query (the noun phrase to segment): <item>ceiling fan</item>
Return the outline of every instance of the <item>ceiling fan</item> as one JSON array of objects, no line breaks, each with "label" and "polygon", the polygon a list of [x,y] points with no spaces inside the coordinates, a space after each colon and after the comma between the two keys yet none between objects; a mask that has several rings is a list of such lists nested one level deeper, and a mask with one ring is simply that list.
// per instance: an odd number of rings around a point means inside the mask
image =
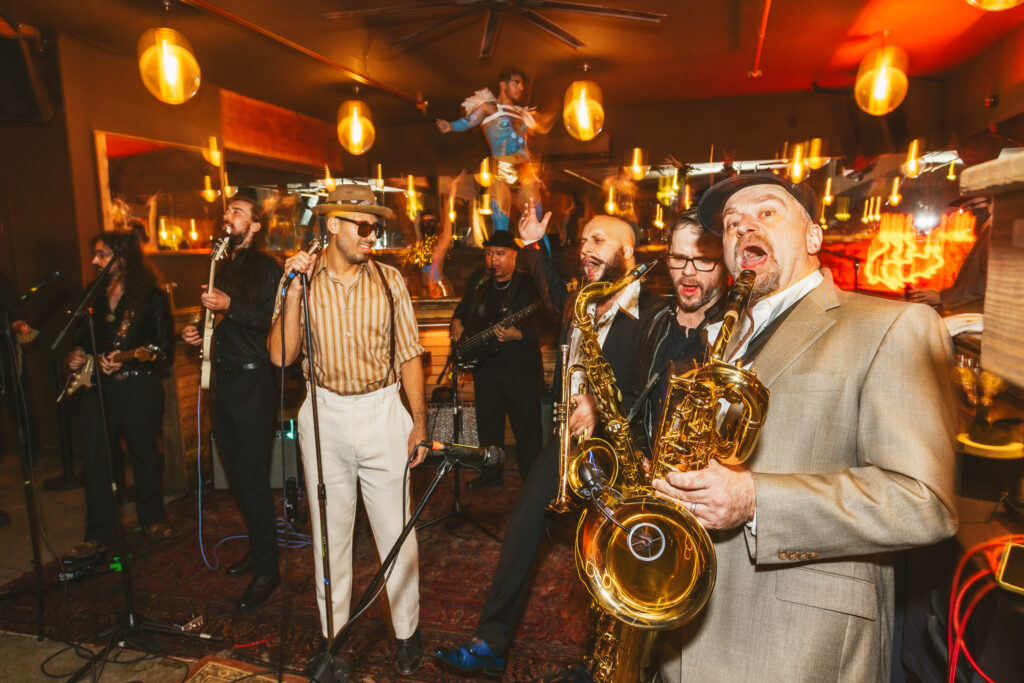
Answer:
[{"label": "ceiling fan", "polygon": [[419,10],[439,8],[454,8],[458,11],[389,43],[387,47],[392,48],[420,37],[445,25],[479,11],[487,11],[487,17],[479,56],[483,58],[492,56],[499,26],[504,14],[510,14],[523,20],[577,50],[586,44],[568,31],[538,13],[537,10],[553,10],[655,23],[659,23],[667,14],[642,11],[612,8],[601,5],[551,0],[442,0],[432,2],[322,13],[323,20],[334,20],[364,18],[377,18]]}]

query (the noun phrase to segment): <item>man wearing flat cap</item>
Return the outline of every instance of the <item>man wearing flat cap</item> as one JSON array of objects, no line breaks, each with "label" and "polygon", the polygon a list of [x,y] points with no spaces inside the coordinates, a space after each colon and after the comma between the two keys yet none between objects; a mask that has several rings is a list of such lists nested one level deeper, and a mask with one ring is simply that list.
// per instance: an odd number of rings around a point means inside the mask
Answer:
[{"label": "man wearing flat cap", "polygon": [[[496,326],[494,344],[479,356],[474,378],[477,429],[480,445],[504,447],[505,419],[507,414],[516,440],[516,457],[520,474],[525,477],[542,446],[540,405],[542,366],[534,317],[516,326]],[[485,266],[471,273],[464,296],[456,308],[450,326],[450,336],[454,345],[464,334],[468,337],[495,325],[503,318],[527,307],[538,299],[537,289],[530,276],[516,270],[519,245],[509,231],[496,231],[484,245]],[[486,468],[480,476],[467,484],[467,488],[474,489],[503,483],[502,465]]]},{"label": "man wearing flat cap", "polygon": [[[654,487],[692,510],[714,539],[718,580],[704,612],[674,633],[660,666],[663,681],[889,681],[893,641],[894,581],[891,551],[934,543],[955,533],[953,497],[953,409],[949,379],[950,343],[938,316],[929,307],[839,291],[817,258],[822,243],[813,190],[772,176],[738,175],[716,184],[702,197],[698,209],[702,224],[722,236],[726,266],[734,277],[746,269],[757,273],[750,306],[737,322],[724,360],[752,367],[770,392],[770,407],[753,456],[742,466],[725,466],[714,460],[703,470],[670,473]],[[711,342],[718,335],[721,323],[707,327]]]},{"label": "man wearing flat cap", "polygon": [[[314,209],[323,218],[330,238],[326,250],[315,256],[300,251],[285,262],[285,271],[305,274],[309,283],[309,321],[303,319],[301,277],[281,280],[287,291],[283,306],[278,306],[267,342],[273,364],[288,365],[304,353],[303,370],[308,379],[316,382],[319,441],[326,492],[332,605],[327,605],[320,542],[314,541],[317,595],[324,637],[328,635],[327,610],[331,610],[335,632],[348,621],[352,583],[352,538],[358,483],[382,561],[399,536],[409,515],[410,495],[405,474],[408,458],[418,443],[426,439],[422,352],[409,293],[399,270],[370,259],[371,249],[383,227],[381,220],[394,217],[391,210],[377,204],[371,191],[362,185],[341,185]],[[396,667],[402,674],[412,674],[422,661],[422,647],[418,628],[419,608],[417,541],[413,532],[406,538],[385,586],[397,643]],[[317,490],[319,485],[312,408],[308,394],[297,418],[314,538],[321,538]],[[410,463],[414,467],[423,461],[427,449],[420,447]],[[313,349],[307,349],[302,324],[309,324]],[[399,388],[407,400],[411,413],[402,405]],[[335,659],[334,672],[348,667]]]}]

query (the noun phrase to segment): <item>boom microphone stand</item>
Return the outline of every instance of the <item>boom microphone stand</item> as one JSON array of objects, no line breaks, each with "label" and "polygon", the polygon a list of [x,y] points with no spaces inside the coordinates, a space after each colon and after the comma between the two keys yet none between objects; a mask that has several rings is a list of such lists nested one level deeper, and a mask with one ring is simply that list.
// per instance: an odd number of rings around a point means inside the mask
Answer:
[{"label": "boom microphone stand", "polygon": [[[468,510],[468,506],[464,506],[461,501],[460,470],[463,465],[460,461],[456,460],[451,466],[454,472],[454,495],[449,511],[418,526],[416,530],[423,530],[444,521],[449,520],[445,527],[450,529],[460,521],[468,523],[500,544],[501,538],[481,524]],[[459,364],[454,357],[454,353],[450,353],[445,368],[439,375],[443,377],[447,368],[451,367],[453,384],[452,399],[453,420],[452,441],[457,442],[462,439],[462,412],[463,404],[462,400]],[[475,469],[474,465],[468,465],[468,469]]]},{"label": "boom microphone stand", "polygon": [[416,523],[438,486],[448,473],[460,465],[475,467],[466,460],[466,452],[483,452],[483,465],[502,464],[505,456],[501,449],[494,447],[483,448],[461,447],[456,444],[436,444],[424,440],[415,446],[410,456],[421,446],[447,446],[441,451],[444,457],[436,472],[435,476],[378,570],[361,596],[349,620],[329,645],[327,653],[310,676],[310,680],[319,683],[333,683],[347,678],[336,678],[334,661],[358,617],[362,615],[378,593],[397,557],[406,538],[416,527]]},{"label": "boom microphone stand", "polygon": [[[67,679],[68,683],[78,681],[89,675],[96,663],[103,661],[115,644],[144,631],[180,635],[210,640],[222,641],[222,637],[201,633],[187,632],[180,628],[161,624],[146,623],[135,613],[134,596],[129,567],[126,539],[120,516],[120,508],[117,498],[117,480],[115,474],[107,416],[105,406],[103,373],[97,364],[95,372],[105,457],[111,491],[109,500],[113,513],[114,544],[120,564],[122,592],[125,602],[125,613],[120,622],[108,635],[107,643],[73,674]],[[51,346],[51,350],[57,350],[77,318],[84,315],[89,331],[89,340],[94,358],[99,357],[93,318],[86,306],[98,292],[104,291],[113,264],[120,258],[120,254],[115,250],[108,263],[100,272]]]}]

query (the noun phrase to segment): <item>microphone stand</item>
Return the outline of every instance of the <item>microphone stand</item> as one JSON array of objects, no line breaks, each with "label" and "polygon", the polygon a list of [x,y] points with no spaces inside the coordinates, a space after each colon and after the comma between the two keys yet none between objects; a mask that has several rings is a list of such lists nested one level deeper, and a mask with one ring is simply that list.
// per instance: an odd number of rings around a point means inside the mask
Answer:
[{"label": "microphone stand", "polygon": [[[104,375],[97,362],[95,372],[98,403],[104,444],[104,452],[111,494],[109,500],[113,513],[114,548],[117,553],[110,566],[121,574],[121,584],[126,613],[108,635],[106,645],[93,655],[67,679],[67,683],[73,683],[83,679],[93,671],[96,663],[104,661],[109,651],[117,644],[144,631],[180,635],[208,640],[221,641],[223,637],[202,633],[187,632],[177,627],[153,623],[145,623],[135,611],[134,596],[129,567],[126,537],[121,520],[118,494],[104,394]],[[100,290],[100,285],[106,283],[112,266],[120,255],[116,251],[108,263],[100,272],[51,346],[51,350],[56,351],[78,317],[83,315],[89,329],[89,340],[94,359],[99,357],[93,318],[86,306]]]},{"label": "microphone stand", "polygon": [[309,290],[309,280],[305,272],[300,274],[302,289],[302,300],[307,361],[309,370],[309,399],[311,404],[318,485],[317,493],[319,516],[323,579],[325,588],[325,610],[328,634],[327,639],[328,649],[332,646],[334,632],[329,543],[327,520],[327,499],[323,473],[322,458],[316,389],[317,385],[315,370],[316,366],[311,335],[311,331],[308,296]]},{"label": "microphone stand", "polygon": [[[462,464],[460,455],[449,451],[445,453],[433,479],[378,570],[360,597],[350,619],[342,628],[332,642],[329,640],[327,655],[321,660],[308,679],[317,683],[334,683],[337,679],[334,674],[334,660],[359,616],[361,616],[380,590],[385,578],[396,561],[405,539],[415,528],[418,519],[441,482],[448,473]],[[430,446],[432,442],[424,441],[415,446],[413,453],[421,446]]]},{"label": "microphone stand", "polygon": [[20,371],[18,367],[16,339],[12,333],[10,314],[28,295],[24,295],[4,311],[3,324],[12,375],[12,398],[16,416],[16,426],[21,455],[20,459],[33,557],[33,571],[36,585],[37,603],[37,640],[42,641],[45,635],[44,622],[44,604],[45,588],[40,547],[40,534],[38,504],[33,484],[32,465],[32,451],[28,410]]},{"label": "microphone stand", "polygon": [[[454,494],[450,509],[445,513],[418,526],[416,530],[423,530],[446,520],[450,520],[446,526],[450,531],[460,521],[468,523],[495,541],[501,544],[501,538],[485,527],[469,513],[468,506],[464,506],[461,501],[460,468],[461,464],[457,459],[452,466],[454,470]],[[453,422],[452,442],[459,442],[462,438],[462,410],[463,406],[461,397],[460,368],[454,357],[450,352],[446,365],[451,367],[453,387],[452,396]],[[470,465],[469,469],[477,469]],[[440,374],[443,378],[444,371]]]}]

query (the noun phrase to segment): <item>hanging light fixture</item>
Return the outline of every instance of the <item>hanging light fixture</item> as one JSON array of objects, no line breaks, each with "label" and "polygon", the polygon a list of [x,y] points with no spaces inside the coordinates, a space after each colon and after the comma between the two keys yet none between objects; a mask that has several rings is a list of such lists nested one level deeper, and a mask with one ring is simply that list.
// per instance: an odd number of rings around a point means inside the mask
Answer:
[{"label": "hanging light fixture", "polygon": [[202,155],[207,162],[216,167],[220,167],[222,159],[222,154],[218,147],[217,139],[216,136],[209,136],[209,147],[202,149]]},{"label": "hanging light fixture", "polygon": [[229,184],[227,172],[225,172],[223,176],[224,180],[224,193],[227,198],[231,198],[234,197],[238,190],[238,186],[233,186]]},{"label": "hanging light fixture", "polygon": [[899,191],[900,187],[900,179],[897,175],[893,180],[891,193],[888,199],[889,205],[894,207],[899,205],[902,200],[902,197]]},{"label": "hanging light fixture", "polygon": [[661,204],[656,204],[655,206],[656,210],[655,214],[655,218],[653,222],[654,226],[660,229],[664,227],[663,214],[663,210]]},{"label": "hanging light fixture", "polygon": [[492,215],[490,191],[485,190],[480,197],[479,204],[477,208],[477,213],[480,215]]},{"label": "hanging light fixture", "polygon": [[190,218],[190,231],[189,236],[192,241],[196,241],[198,238],[198,234],[196,228],[196,222],[194,218]]},{"label": "hanging light fixture", "polygon": [[812,138],[807,145],[806,164],[810,169],[816,170],[822,168],[828,161],[828,157],[821,157],[821,149],[822,143],[821,138]]},{"label": "hanging light fixture", "polygon": [[616,191],[614,185],[609,185],[608,192],[605,208],[607,215],[615,215],[618,211],[618,207],[616,201]]},{"label": "hanging light fixture", "polygon": [[[899,106],[905,98],[908,87],[908,79],[907,75],[908,59],[906,51],[896,46],[884,45],[869,52],[862,60],[856,77],[854,91],[856,102],[861,109],[870,115],[879,116],[885,115]],[[883,41],[887,33],[883,32]]]},{"label": "hanging light fixture", "polygon": [[210,175],[204,175],[204,188],[201,192],[201,196],[208,202],[211,203],[217,199],[218,191],[212,188],[211,179]]},{"label": "hanging light fixture", "polygon": [[637,147],[633,149],[627,158],[627,164],[623,169],[629,176],[633,180],[638,182],[644,179],[651,166],[645,164],[645,154],[642,148]]},{"label": "hanging light fixture", "polygon": [[332,176],[328,164],[325,162],[324,167],[325,176],[320,181],[325,190],[329,192],[333,191],[336,187],[336,180]]},{"label": "hanging light fixture", "polygon": [[198,91],[201,80],[200,68],[188,40],[181,33],[169,28],[161,27],[147,30],[139,39],[137,47],[138,66],[142,81],[147,90],[157,99],[168,104],[181,104],[192,98]]},{"label": "hanging light fixture", "polygon": [[965,0],[971,5],[985,11],[1001,11],[1015,7],[1021,4],[1024,0]]},{"label": "hanging light fixture", "polygon": [[829,206],[834,202],[834,197],[832,194],[832,178],[831,176],[826,179],[826,182],[824,192],[822,199],[823,206]]},{"label": "hanging light fixture", "polygon": [[475,178],[480,186],[486,188],[490,187],[492,180],[492,176],[489,169],[489,157],[484,157],[481,162],[479,174],[475,174]]},{"label": "hanging light fixture", "polygon": [[834,215],[836,219],[842,222],[849,220],[851,216],[849,212],[850,204],[850,198],[846,195],[838,197],[837,207]]},{"label": "hanging light fixture", "polygon": [[602,103],[603,98],[600,87],[592,81],[586,80],[579,80],[573,82],[566,90],[563,101],[563,122],[568,133],[573,137],[582,141],[588,141],[594,138],[602,131],[604,123],[604,111]]},{"label": "hanging light fixture", "polygon": [[453,226],[455,222],[456,218],[455,201],[455,194],[453,193],[449,195],[448,208],[448,214],[449,220]]},{"label": "hanging light fixture", "polygon": [[411,221],[417,220],[420,205],[415,187],[415,180],[413,174],[407,175],[407,188],[406,192],[407,204],[407,214]]},{"label": "hanging light fixture", "polygon": [[683,202],[684,210],[688,210],[692,207],[691,188],[689,183],[684,183],[684,191]]},{"label": "hanging light fixture", "polygon": [[337,115],[337,134],[342,147],[351,154],[360,155],[366,152],[373,146],[375,139],[375,130],[370,109],[365,103],[359,100],[347,100],[340,105]]},{"label": "hanging light fixture", "polygon": [[922,169],[921,160],[919,156],[919,140],[913,139],[908,148],[907,158],[905,163],[901,165],[901,169],[905,176],[909,178],[916,178],[921,175]]}]

